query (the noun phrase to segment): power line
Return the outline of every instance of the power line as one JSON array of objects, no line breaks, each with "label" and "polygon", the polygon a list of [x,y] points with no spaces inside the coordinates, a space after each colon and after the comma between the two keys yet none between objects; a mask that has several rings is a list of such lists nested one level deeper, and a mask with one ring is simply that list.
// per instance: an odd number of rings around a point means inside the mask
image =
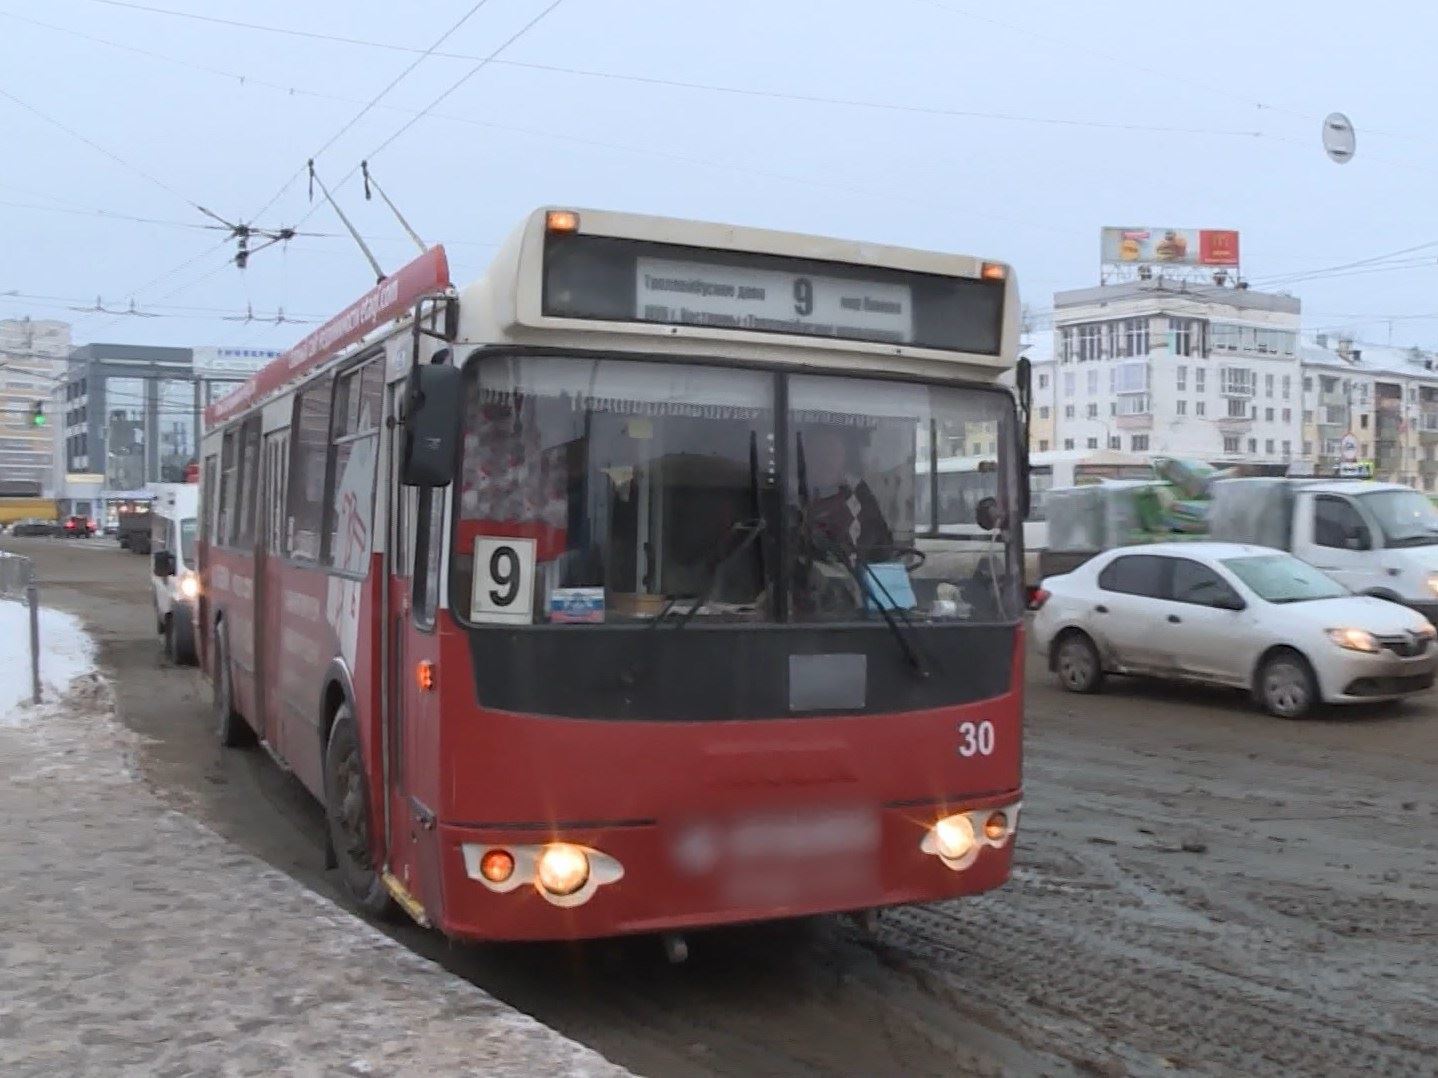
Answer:
[{"label": "power line", "polygon": [[[478,0],[427,49],[423,50],[408,66],[369,101],[323,145],[309,156],[310,161],[316,160],[350,130],[402,81],[486,4],[489,0]],[[276,193],[254,217],[259,218],[280,199],[298,177],[298,173],[291,176]]]},{"label": "power line", "polygon": [[109,159],[136,174],[197,210],[203,210],[198,204],[162,180],[86,136],[4,89],[0,87],[0,96],[48,123],[100,153]]},{"label": "power line", "polygon": [[[460,60],[480,60],[500,66],[594,79],[690,90],[751,98],[920,115],[1056,126],[1171,134],[1200,135],[1285,140],[1258,130],[1181,126],[960,109],[926,105],[763,89],[595,70],[561,65],[479,57],[472,54],[426,50],[392,43],[308,32],[124,3],[113,0],[91,0],[95,2],[262,32],[322,40],[348,45]],[[244,81],[248,77],[204,67],[199,69]],[[82,34],[87,39],[125,49],[133,47]],[[26,22],[67,33],[77,32],[25,18]],[[188,61],[174,61],[194,68]]]}]

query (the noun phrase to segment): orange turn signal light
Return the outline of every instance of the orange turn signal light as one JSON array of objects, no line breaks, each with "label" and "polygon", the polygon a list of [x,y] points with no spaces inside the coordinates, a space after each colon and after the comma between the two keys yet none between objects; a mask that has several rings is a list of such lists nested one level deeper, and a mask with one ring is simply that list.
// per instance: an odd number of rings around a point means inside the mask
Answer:
[{"label": "orange turn signal light", "polygon": [[988,280],[1004,280],[1007,275],[1007,266],[1001,263],[986,262],[981,265],[981,278]]},{"label": "orange turn signal light", "polygon": [[515,861],[513,855],[506,850],[500,849],[490,849],[483,855],[480,865],[480,871],[484,878],[493,884],[499,884],[508,880],[512,875],[515,869]]},{"label": "orange turn signal light", "polygon": [[436,675],[434,663],[428,660],[423,660],[416,665],[416,680],[421,691],[433,691]]},{"label": "orange turn signal light", "polygon": [[995,811],[988,816],[984,825],[984,832],[986,837],[993,841],[1000,841],[1006,836],[1008,828],[1008,822],[1006,814],[1001,811]]},{"label": "orange turn signal light", "polygon": [[578,214],[574,211],[562,210],[551,210],[546,213],[546,230],[550,232],[572,233],[578,231],[580,223]]}]

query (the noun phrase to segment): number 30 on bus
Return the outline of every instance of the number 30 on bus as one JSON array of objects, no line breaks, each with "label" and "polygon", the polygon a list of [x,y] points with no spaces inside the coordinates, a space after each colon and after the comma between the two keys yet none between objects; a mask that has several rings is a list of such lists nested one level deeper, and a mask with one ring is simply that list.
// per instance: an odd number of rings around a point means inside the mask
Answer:
[{"label": "number 30 on bus", "polygon": [[[591,211],[539,210],[520,226],[479,282],[455,289],[440,247],[404,267],[208,410],[201,466],[201,641],[218,737],[228,746],[260,742],[323,802],[333,863],[358,906],[377,915],[394,906],[457,939],[517,940],[646,933],[939,900],[993,889],[1008,877],[1021,795],[1023,422],[1016,397],[999,379],[1015,366],[1018,296],[1008,267],[974,258],[715,225]],[[944,497],[936,462],[973,442],[996,445],[981,501]]]}]

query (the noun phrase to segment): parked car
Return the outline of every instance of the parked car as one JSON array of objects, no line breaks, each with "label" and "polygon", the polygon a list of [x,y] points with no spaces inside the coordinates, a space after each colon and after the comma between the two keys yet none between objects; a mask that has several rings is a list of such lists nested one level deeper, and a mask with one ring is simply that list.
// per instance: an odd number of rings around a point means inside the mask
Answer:
[{"label": "parked car", "polygon": [[1397,699],[1431,688],[1438,663],[1437,631],[1425,617],[1395,602],[1353,594],[1328,575],[1287,553],[1264,547],[1208,542],[1178,542],[1120,548],[1101,554],[1071,573],[1044,580],[1032,598],[1035,640],[1066,690],[1081,693],[1099,692],[1107,674],[1137,674],[1229,685],[1250,691],[1271,714],[1299,718],[1320,702],[1343,703]]},{"label": "parked car", "polygon": [[91,538],[97,531],[95,521],[85,516],[73,515],[66,518],[63,527],[63,534],[69,538]]},{"label": "parked car", "polygon": [[59,526],[56,522],[33,518],[28,518],[15,522],[10,528],[10,534],[15,537],[33,537],[52,536],[58,533]]}]

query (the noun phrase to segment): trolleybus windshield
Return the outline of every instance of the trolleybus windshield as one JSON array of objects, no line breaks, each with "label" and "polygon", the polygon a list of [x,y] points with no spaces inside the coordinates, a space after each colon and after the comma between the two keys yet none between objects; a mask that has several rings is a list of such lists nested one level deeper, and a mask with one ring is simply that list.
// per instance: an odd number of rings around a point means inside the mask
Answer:
[{"label": "trolleybus windshield", "polygon": [[[451,600],[460,619],[477,624],[611,623],[653,620],[675,610],[702,621],[878,621],[886,610],[917,621],[1007,622],[1019,615],[1019,549],[1006,515],[1016,501],[1015,421],[1011,399],[1004,391],[847,377],[797,375],[687,363],[490,354],[469,361],[462,470],[456,491]],[[987,499],[962,504],[932,498],[930,461],[934,445],[974,437],[996,446]],[[776,402],[788,398],[788,413],[776,416]]]}]

